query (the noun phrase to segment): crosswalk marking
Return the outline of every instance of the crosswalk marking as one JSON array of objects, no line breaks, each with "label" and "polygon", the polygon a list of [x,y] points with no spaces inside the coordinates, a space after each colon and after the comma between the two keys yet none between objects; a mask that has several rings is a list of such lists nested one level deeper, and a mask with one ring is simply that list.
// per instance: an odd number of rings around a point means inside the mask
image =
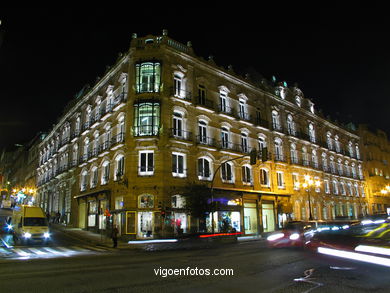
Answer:
[{"label": "crosswalk marking", "polygon": [[28,249],[36,254],[40,255],[44,255],[48,253],[41,250],[36,249],[38,248],[30,248],[32,247],[28,248]]},{"label": "crosswalk marking", "polygon": [[21,249],[15,248],[12,250],[21,256],[29,256],[32,254],[30,253],[29,253]]},{"label": "crosswalk marking", "polygon": [[47,246],[43,247],[38,246],[34,247],[22,247],[0,248],[0,254],[6,254],[3,256],[8,257],[16,254],[20,257],[47,257],[54,256],[56,257],[67,256],[75,254],[82,254],[98,252],[107,252],[111,249],[102,247],[97,247],[90,245],[81,245],[79,246],[72,246],[66,247],[62,246],[48,247]]}]

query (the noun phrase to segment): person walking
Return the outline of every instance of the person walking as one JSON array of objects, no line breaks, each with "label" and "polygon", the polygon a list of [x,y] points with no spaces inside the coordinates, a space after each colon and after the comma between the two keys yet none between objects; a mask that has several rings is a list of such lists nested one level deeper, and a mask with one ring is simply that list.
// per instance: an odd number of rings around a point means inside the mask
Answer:
[{"label": "person walking", "polygon": [[113,248],[116,248],[117,246],[118,234],[119,232],[117,226],[115,225],[112,230],[112,235],[111,235],[113,242]]}]

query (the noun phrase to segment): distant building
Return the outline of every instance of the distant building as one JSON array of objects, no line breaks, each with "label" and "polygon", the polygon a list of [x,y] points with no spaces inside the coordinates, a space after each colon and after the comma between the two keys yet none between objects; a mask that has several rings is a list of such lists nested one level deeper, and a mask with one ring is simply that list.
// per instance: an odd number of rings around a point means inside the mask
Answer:
[{"label": "distant building", "polygon": [[365,173],[366,191],[370,214],[378,214],[385,213],[390,214],[390,146],[389,141],[385,132],[380,130],[372,130],[366,125],[359,125],[359,134],[361,138],[362,152],[364,163],[363,169]]},{"label": "distant building", "polygon": [[[238,76],[231,68],[226,69],[217,66],[212,59],[205,60],[195,55],[190,43],[185,45],[169,38],[165,32],[160,36],[133,37],[129,50],[94,86],[72,103],[39,147],[38,184],[39,204],[48,212],[61,212],[67,215],[67,224],[96,231],[108,229],[112,223],[118,224],[122,235],[131,238],[150,238],[201,230],[211,231],[213,218],[216,231],[223,231],[225,226],[248,235],[274,230],[290,219],[302,220],[315,219],[355,218],[366,212],[362,164],[357,133],[326,119],[317,113],[313,102],[305,97],[300,89],[286,84],[263,80],[254,81],[247,77]],[[214,181],[214,201],[218,202],[218,211],[208,216],[204,227],[186,211],[182,194],[194,183],[201,183],[210,187],[214,172],[221,165]],[[261,151],[256,165],[250,165],[249,154],[253,148]]]}]

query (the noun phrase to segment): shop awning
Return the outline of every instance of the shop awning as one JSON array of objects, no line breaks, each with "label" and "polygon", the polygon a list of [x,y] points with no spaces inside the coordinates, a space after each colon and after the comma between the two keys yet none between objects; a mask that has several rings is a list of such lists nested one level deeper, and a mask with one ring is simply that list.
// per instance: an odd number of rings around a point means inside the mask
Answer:
[{"label": "shop awning", "polygon": [[94,197],[94,196],[96,197],[101,194],[107,194],[107,196],[110,192],[110,190],[98,190],[100,191],[96,191],[88,193],[77,195],[73,197],[76,199],[84,197]]}]

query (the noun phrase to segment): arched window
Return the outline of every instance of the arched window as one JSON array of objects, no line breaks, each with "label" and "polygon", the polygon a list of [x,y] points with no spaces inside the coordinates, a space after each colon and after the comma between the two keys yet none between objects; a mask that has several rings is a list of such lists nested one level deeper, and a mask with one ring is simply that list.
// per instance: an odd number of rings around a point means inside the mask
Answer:
[{"label": "arched window", "polygon": [[308,155],[306,147],[303,147],[302,150],[302,158],[303,164],[304,166],[308,166],[310,162],[309,161],[309,153]]},{"label": "arched window", "polygon": [[270,182],[269,171],[267,169],[263,168],[261,168],[260,171],[260,181],[261,185],[269,187],[270,186]]},{"label": "arched window", "polygon": [[338,173],[339,175],[343,175],[343,165],[341,159],[338,159],[338,165],[337,163],[338,169]]},{"label": "arched window", "polygon": [[202,157],[198,159],[198,179],[201,180],[211,180],[213,175],[212,170],[212,161],[210,158],[206,157]]},{"label": "arched window", "polygon": [[184,133],[183,116],[184,115],[180,112],[175,111],[173,114],[173,125],[172,133],[174,137],[182,138]]},{"label": "arched window", "polygon": [[239,117],[244,120],[249,120],[249,116],[247,112],[247,107],[245,99],[240,98],[239,101]]},{"label": "arched window", "polygon": [[332,173],[335,174],[336,172],[335,164],[333,155],[331,158],[330,156],[330,168]]},{"label": "arched window", "polygon": [[327,156],[326,153],[322,153],[322,165],[323,171],[327,172],[328,170]]},{"label": "arched window", "polygon": [[110,165],[109,161],[104,161],[102,165],[101,180],[101,184],[104,185],[108,183],[110,175]]},{"label": "arched window", "polygon": [[145,62],[136,64],[136,87],[137,93],[152,92],[159,92],[160,86],[161,64],[158,62]]},{"label": "arched window", "polygon": [[205,121],[201,120],[198,123],[198,142],[202,144],[207,144],[208,146],[211,142],[209,138],[208,139],[207,128],[207,124]]},{"label": "arched window", "polygon": [[221,147],[225,149],[228,149],[232,146],[230,146],[229,131],[226,127],[222,127],[221,132]]},{"label": "arched window", "polygon": [[225,162],[227,163],[223,163],[221,167],[221,173],[222,181],[226,182],[227,183],[234,183],[234,171],[233,164],[230,162]]},{"label": "arched window", "polygon": [[90,187],[93,188],[97,186],[98,180],[98,168],[95,166],[93,166],[91,170]]},{"label": "arched window", "polygon": [[348,148],[350,157],[354,157],[353,143],[350,141],[349,140]]},{"label": "arched window", "polygon": [[80,182],[80,189],[81,191],[85,191],[87,187],[87,181],[88,171],[84,169],[81,173]]},{"label": "arched window", "polygon": [[272,122],[273,130],[281,130],[280,118],[279,113],[275,110],[273,110],[272,113]]},{"label": "arched window", "polygon": [[288,114],[287,119],[287,130],[289,135],[295,136],[296,134],[295,127],[295,123],[291,114]]},{"label": "arched window", "polygon": [[274,142],[275,152],[275,160],[278,161],[284,161],[283,151],[282,140],[280,138],[276,138]]},{"label": "arched window", "polygon": [[298,162],[298,152],[297,152],[295,143],[291,143],[290,148],[291,163],[293,164],[297,164]]},{"label": "arched window", "polygon": [[333,150],[333,140],[330,132],[327,132],[326,143],[327,141],[327,146],[329,150]]},{"label": "arched window", "polygon": [[308,130],[309,138],[310,142],[315,143],[316,141],[315,132],[314,125],[311,123],[310,122],[308,126]]},{"label": "arched window", "polygon": [[355,145],[356,158],[360,160],[360,153],[358,144]]},{"label": "arched window", "polygon": [[247,153],[249,152],[248,139],[248,135],[245,133],[241,133],[241,149],[243,153]]},{"label": "arched window", "polygon": [[243,166],[242,167],[242,180],[244,184],[252,184],[252,169],[250,165],[245,165]]},{"label": "arched window", "polygon": [[338,193],[338,184],[337,180],[333,180],[332,183],[332,188],[333,194],[337,195]]},{"label": "arched window", "polygon": [[335,146],[336,152],[340,153],[339,152],[341,151],[340,147],[340,143],[339,138],[336,134],[334,141],[335,141]]},{"label": "arched window", "polygon": [[124,175],[125,159],[123,154],[119,154],[115,159],[115,176],[114,180],[118,180]]},{"label": "arched window", "polygon": [[314,168],[318,168],[318,158],[316,150],[312,150],[312,155],[311,162],[312,160],[312,165]]}]

